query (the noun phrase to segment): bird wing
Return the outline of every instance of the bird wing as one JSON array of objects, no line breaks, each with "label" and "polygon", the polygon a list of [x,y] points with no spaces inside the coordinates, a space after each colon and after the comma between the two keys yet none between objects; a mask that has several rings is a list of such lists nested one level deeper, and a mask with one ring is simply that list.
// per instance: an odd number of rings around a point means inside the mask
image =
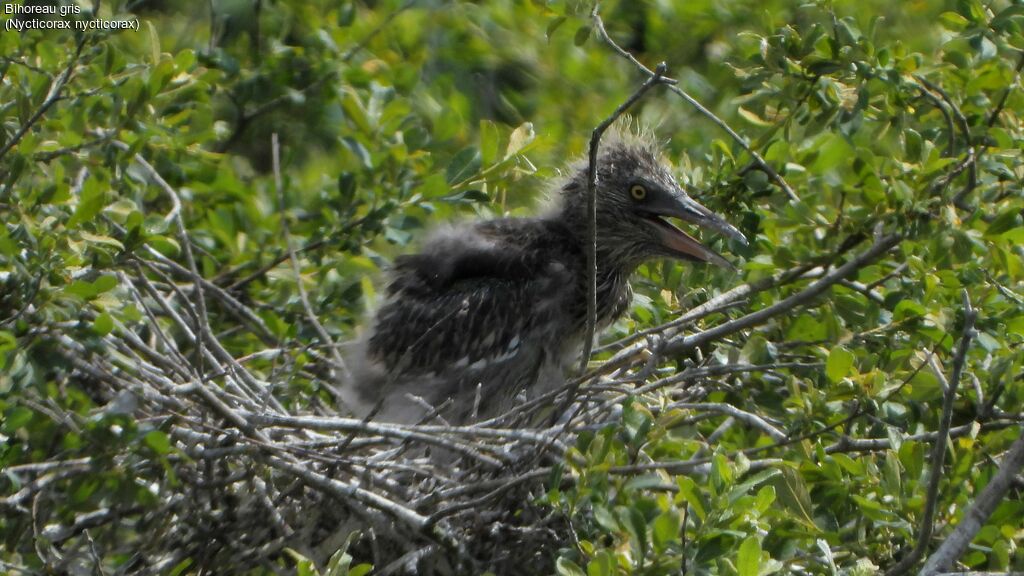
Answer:
[{"label": "bird wing", "polygon": [[485,374],[497,370],[526,370],[517,363],[539,363],[538,353],[557,346],[557,326],[562,322],[571,284],[566,267],[549,251],[537,250],[531,235],[520,230],[508,231],[486,223],[467,229],[453,229],[429,242],[420,254],[397,258],[386,304],[377,312],[377,323],[369,344],[369,355],[388,372],[412,375],[429,375],[467,381],[486,378]]}]

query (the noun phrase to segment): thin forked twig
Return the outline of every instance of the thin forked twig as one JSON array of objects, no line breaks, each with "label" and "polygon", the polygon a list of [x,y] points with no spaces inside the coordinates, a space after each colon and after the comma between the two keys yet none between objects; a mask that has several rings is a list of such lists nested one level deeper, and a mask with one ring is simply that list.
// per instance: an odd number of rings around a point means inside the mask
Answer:
[{"label": "thin forked twig", "polygon": [[[777,171],[736,132],[724,121],[704,106],[698,101],[678,86],[678,81],[670,78],[662,78],[661,83],[667,84],[669,90],[676,94],[724,131],[752,157],[757,167],[767,174],[786,194],[794,202],[799,202],[800,198],[793,189]],[[599,15],[599,6],[595,5],[591,15],[594,27],[601,39],[618,53],[626,58],[638,69],[649,77],[653,77],[656,73],[645,66],[634,57],[616,44],[609,36]]]},{"label": "thin forked twig", "polygon": [[588,241],[586,246],[588,281],[586,331],[580,368],[581,372],[585,371],[591,354],[596,327],[596,280],[597,276],[596,219],[596,192],[598,181],[598,169],[597,165],[600,140],[606,130],[618,119],[652,87],[662,82],[667,67],[665,63],[660,63],[655,71],[633,94],[617,107],[613,113],[604,120],[593,130],[589,144],[587,178],[587,207]]},{"label": "thin forked twig", "polygon": [[[301,270],[293,243],[288,222],[284,197],[283,184],[280,171],[280,151],[277,132],[272,134],[272,158],[275,189],[281,217],[281,225],[292,270],[295,277],[296,285],[305,314],[331,355],[333,362],[332,372],[336,369],[341,371],[345,378],[350,380],[351,376],[340,354],[334,341],[320,322],[311,305],[302,281]],[[335,375],[339,385],[345,385],[343,381]]]}]

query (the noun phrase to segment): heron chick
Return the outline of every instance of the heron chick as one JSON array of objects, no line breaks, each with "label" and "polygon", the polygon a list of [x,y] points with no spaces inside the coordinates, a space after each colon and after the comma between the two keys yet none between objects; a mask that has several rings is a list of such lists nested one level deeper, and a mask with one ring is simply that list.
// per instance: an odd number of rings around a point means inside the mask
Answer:
[{"label": "heron chick", "polygon": [[[560,184],[554,208],[539,217],[477,221],[442,229],[426,241],[419,253],[396,258],[383,305],[379,308],[355,373],[356,412],[363,416],[375,407],[380,420],[415,424],[435,410],[449,422],[460,423],[492,417],[512,407],[515,398],[540,394],[563,384],[568,370],[581,352],[586,334],[588,277],[586,247],[588,242],[587,163],[574,164],[568,177]],[[596,199],[597,223],[597,326],[599,332],[625,313],[633,297],[628,278],[643,261],[663,257],[730,266],[724,258],[666,220],[673,218],[717,232],[747,244],[742,233],[687,195],[676,181],[656,144],[637,136],[618,132],[607,136],[598,155]]]}]

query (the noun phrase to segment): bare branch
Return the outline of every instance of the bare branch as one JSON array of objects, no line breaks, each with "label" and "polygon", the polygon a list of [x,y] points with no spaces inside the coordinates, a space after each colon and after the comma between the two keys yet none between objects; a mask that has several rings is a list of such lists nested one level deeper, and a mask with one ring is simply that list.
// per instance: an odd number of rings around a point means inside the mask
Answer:
[{"label": "bare branch", "polygon": [[787,312],[799,306],[805,305],[833,285],[849,277],[862,268],[874,262],[900,243],[904,237],[900,234],[890,234],[877,239],[870,248],[811,284],[804,289],[772,305],[734,320],[718,325],[713,328],[674,340],[667,343],[663,352],[667,354],[680,354],[709,342],[714,341],[744,329],[758,325],[771,318]]},{"label": "bare branch", "polygon": [[728,404],[722,403],[698,403],[679,402],[668,405],[667,409],[681,409],[699,411],[711,411],[729,415],[731,417],[752,427],[759,429],[765,433],[775,441],[782,441],[786,439],[787,435],[773,426],[758,415],[744,411]]},{"label": "bare branch", "polygon": [[272,134],[272,156],[275,188],[277,197],[282,230],[284,235],[288,254],[301,302],[308,321],[312,324],[323,344],[327,347],[333,361],[332,372],[339,369],[346,379],[335,374],[338,385],[345,386],[345,379],[351,380],[351,375],[339,353],[336,344],[321,323],[313,310],[304,286],[300,266],[292,239],[286,209],[283,186],[280,170],[280,152],[277,132]]}]

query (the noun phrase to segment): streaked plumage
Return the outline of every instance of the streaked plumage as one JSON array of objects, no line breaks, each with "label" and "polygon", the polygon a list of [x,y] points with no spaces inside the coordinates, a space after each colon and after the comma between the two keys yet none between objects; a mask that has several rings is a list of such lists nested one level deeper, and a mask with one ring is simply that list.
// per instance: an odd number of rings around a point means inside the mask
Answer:
[{"label": "streaked plumage", "polygon": [[[372,333],[365,343],[365,357],[356,372],[357,412],[366,412],[380,401],[379,420],[416,422],[427,413],[426,405],[437,407],[452,399],[441,413],[448,421],[460,423],[493,416],[508,408],[519,393],[532,395],[562,384],[566,370],[581,351],[585,328],[587,281],[585,248],[586,230],[586,165],[575,165],[571,176],[560,187],[556,208],[537,218],[509,218],[469,223],[442,229],[425,242],[420,253],[396,259],[384,304],[376,314]],[[628,278],[641,262],[660,256],[726,264],[723,258],[660,218],[664,216],[680,217],[741,239],[743,235],[688,197],[676,183],[654,145],[631,136],[616,135],[604,142],[598,164],[598,325],[602,329],[624,314],[632,298]],[[408,399],[409,394],[422,398],[422,403]]]}]

